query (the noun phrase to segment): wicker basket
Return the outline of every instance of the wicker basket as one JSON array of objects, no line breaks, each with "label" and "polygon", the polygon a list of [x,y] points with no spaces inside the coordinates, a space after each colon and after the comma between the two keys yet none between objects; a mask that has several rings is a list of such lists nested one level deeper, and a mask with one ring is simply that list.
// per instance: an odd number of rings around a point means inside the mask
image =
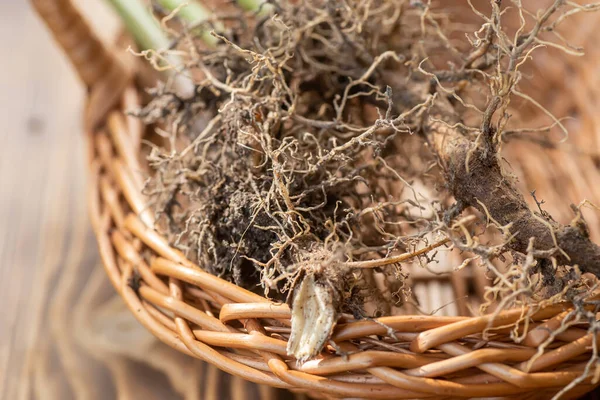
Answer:
[{"label": "wicker basket", "polygon": [[[229,373],[253,382],[306,393],[315,398],[357,397],[378,399],[499,397],[504,398],[549,398],[582,374],[592,352],[591,347],[594,337],[581,327],[570,328],[556,337],[546,352],[527,368],[527,362],[536,352],[536,347],[550,336],[550,331],[557,328],[570,310],[569,303],[540,308],[529,321],[530,330],[522,344],[511,343],[507,330],[496,330],[492,340],[483,339],[486,328],[506,326],[520,319],[523,309],[506,311],[494,316],[470,316],[466,295],[481,296],[486,279],[482,271],[467,268],[459,273],[440,276],[414,272],[413,285],[430,310],[456,299],[453,307],[444,309],[445,315],[402,315],[359,321],[343,316],[331,339],[341,349],[351,354],[344,356],[332,355],[300,365],[286,355],[286,344],[290,323],[290,310],[286,304],[277,304],[209,274],[188,260],[153,229],[153,218],[141,193],[142,181],[139,157],[144,128],[139,121],[126,116],[125,111],[141,104],[135,69],[123,62],[96,38],[69,0],[32,0],[35,6],[67,53],[90,93],[85,121],[89,136],[89,204],[91,219],[106,272],[131,311],[142,324],[162,341],[183,353],[206,361]],[[549,99],[557,88],[562,91],[562,102],[550,106],[560,115],[570,108],[578,113],[578,134],[571,139],[576,148],[591,149],[587,154],[562,151],[543,151],[527,144],[512,145],[507,156],[526,182],[534,182],[550,204],[564,204],[565,193],[571,194],[573,199],[600,199],[600,191],[593,184],[600,181],[595,155],[600,146],[599,121],[593,111],[597,102],[594,91],[598,78],[589,62],[594,57],[588,56],[586,65],[577,60],[540,60],[545,81],[538,89]],[[595,387],[590,376],[562,398],[575,398]],[[565,166],[571,175],[558,190],[553,186]],[[380,339],[388,334],[386,327],[393,328],[398,346]],[[597,219],[590,221],[592,235],[598,238],[600,226]],[[151,262],[141,256],[141,250],[152,252]],[[580,25],[579,39],[586,38],[585,25]],[[560,219],[565,217],[565,210],[551,210]],[[568,86],[563,70],[570,73]]]}]

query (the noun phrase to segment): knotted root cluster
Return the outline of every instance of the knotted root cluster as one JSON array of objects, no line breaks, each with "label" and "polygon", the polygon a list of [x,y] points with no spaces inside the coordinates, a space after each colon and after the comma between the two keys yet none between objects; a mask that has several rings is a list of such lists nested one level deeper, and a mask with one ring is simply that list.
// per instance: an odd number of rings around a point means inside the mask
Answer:
[{"label": "knotted root cluster", "polygon": [[[527,11],[517,0],[509,8],[494,0],[480,9],[473,7],[432,6],[428,2],[397,0],[303,1],[272,1],[270,16],[252,19],[238,13],[222,16],[223,25],[188,27],[169,17],[173,48],[144,54],[158,65],[176,54],[183,63],[165,66],[174,70],[172,81],[184,75],[193,83],[192,96],[183,97],[171,81],[150,90],[152,101],[136,115],[157,127],[148,161],[153,172],[145,191],[158,218],[157,228],[205,270],[272,298],[290,300],[294,318],[289,350],[298,360],[310,358],[321,350],[340,312],[351,312],[356,318],[385,314],[411,296],[401,264],[415,259],[425,265],[432,261],[426,252],[442,245],[455,248],[497,274],[498,283],[489,293],[505,307],[524,304],[531,295],[572,297],[587,287],[579,272],[600,273],[600,248],[590,241],[578,207],[572,225],[562,226],[546,215],[532,212],[501,162],[501,149],[508,137],[517,139],[523,130],[510,126],[510,99],[517,97],[550,114],[521,90],[522,67],[538,47],[551,45],[571,54],[579,52],[559,32],[567,17],[596,9],[596,5],[583,6],[559,0]],[[484,246],[477,236],[482,224],[473,226],[473,213],[501,234]],[[210,50],[201,44],[197,29],[211,29],[219,44]],[[513,259],[505,275],[492,262]],[[549,114],[555,130],[563,130],[562,122]],[[472,14],[471,23],[457,23],[465,12]],[[517,281],[522,292],[510,293]]]}]

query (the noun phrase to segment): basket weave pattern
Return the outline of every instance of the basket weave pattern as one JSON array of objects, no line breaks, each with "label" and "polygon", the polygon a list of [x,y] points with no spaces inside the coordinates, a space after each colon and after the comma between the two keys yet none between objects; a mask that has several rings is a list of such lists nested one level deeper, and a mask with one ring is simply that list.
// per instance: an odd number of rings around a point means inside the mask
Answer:
[{"label": "basket weave pattern", "polygon": [[[153,229],[153,215],[142,193],[142,167],[139,158],[144,126],[124,113],[141,105],[140,92],[127,67],[95,37],[68,0],[34,0],[34,4],[67,52],[85,84],[90,87],[90,101],[86,123],[89,128],[89,209],[103,263],[110,280],[137,319],[163,342],[184,353],[211,363],[223,370],[247,380],[276,387],[291,389],[321,398],[348,397],[397,399],[408,398],[506,397],[513,398],[548,398],[582,374],[591,355],[592,335],[582,328],[570,328],[558,335],[542,356],[529,364],[537,349],[561,323],[571,309],[569,303],[540,308],[529,321],[529,332],[522,343],[516,344],[509,339],[509,329],[495,329],[491,339],[484,339],[484,330],[512,325],[524,315],[521,309],[506,311],[492,317],[404,315],[359,321],[343,316],[331,339],[340,354],[299,365],[286,355],[286,340],[289,335],[290,311],[286,304],[277,304],[207,273],[188,260]],[[576,194],[581,192],[587,183],[599,177],[591,156],[580,155],[576,165],[593,165],[590,169],[574,166],[571,172],[583,181],[573,183]],[[598,130],[596,119],[587,107],[595,101],[591,96],[577,105],[583,122],[578,129],[594,133]],[[466,293],[466,279],[443,277],[453,287],[455,299]],[[573,156],[551,153],[549,163],[555,166],[573,163]],[[575,397],[593,388],[591,377],[565,397]],[[597,149],[600,138],[590,134],[576,144]],[[550,172],[526,171],[537,182],[550,182]],[[571,89],[591,93],[581,88],[585,75]]]}]

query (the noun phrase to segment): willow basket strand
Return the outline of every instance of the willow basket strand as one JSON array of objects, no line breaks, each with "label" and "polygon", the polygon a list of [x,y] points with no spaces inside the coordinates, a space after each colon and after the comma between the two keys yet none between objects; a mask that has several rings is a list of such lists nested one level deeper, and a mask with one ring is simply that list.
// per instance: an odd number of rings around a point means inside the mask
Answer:
[{"label": "willow basket strand", "polygon": [[[286,354],[286,342],[290,329],[290,311],[288,305],[275,303],[207,273],[191,262],[153,229],[153,214],[147,207],[142,191],[141,141],[144,136],[144,127],[125,113],[141,105],[142,85],[136,84],[136,73],[96,37],[69,0],[33,0],[34,5],[70,58],[82,80],[90,89],[86,120],[89,148],[89,209],[103,264],[112,283],[136,318],[159,339],[181,352],[213,364],[222,370],[252,382],[304,392],[316,398],[342,397],[383,399],[500,397],[513,398],[548,398],[582,375],[592,354],[593,336],[583,326],[570,328],[557,335],[545,352],[529,364],[537,349],[564,320],[573,306],[567,303],[542,307],[533,311],[525,339],[519,345],[510,340],[509,329],[500,329],[520,320],[526,310],[514,309],[494,315],[470,316],[401,315],[358,321],[344,314],[330,340],[343,355],[331,355],[299,365]],[[592,150],[586,155],[551,151],[544,154],[545,170],[534,167],[541,160],[522,157],[519,152],[531,145],[513,146],[511,157],[529,180],[556,197],[562,196],[552,185],[553,173],[562,166],[568,165],[571,175],[579,177],[567,183],[569,191],[589,198],[589,184],[600,181],[595,159],[600,141],[597,116],[593,113],[597,102],[594,82],[599,79],[592,66],[593,54],[585,62],[566,60],[543,66],[546,80],[540,91],[561,90],[563,101],[558,107],[575,109],[579,116],[578,134],[574,139],[576,145]],[[414,283],[432,280],[451,289],[453,299],[462,299],[469,291],[468,287],[486,281],[480,271],[468,269],[452,276],[413,276]],[[595,387],[590,376],[563,397],[574,398]],[[580,42],[591,42],[583,24],[577,35]],[[468,315],[468,308],[464,302],[457,302],[458,315]],[[497,327],[492,339],[484,340],[484,331]],[[593,236],[600,225],[595,220],[590,223]],[[563,71],[568,66],[570,84],[566,85]],[[381,339],[392,335],[395,343]],[[152,257],[141,256],[150,252]]]}]

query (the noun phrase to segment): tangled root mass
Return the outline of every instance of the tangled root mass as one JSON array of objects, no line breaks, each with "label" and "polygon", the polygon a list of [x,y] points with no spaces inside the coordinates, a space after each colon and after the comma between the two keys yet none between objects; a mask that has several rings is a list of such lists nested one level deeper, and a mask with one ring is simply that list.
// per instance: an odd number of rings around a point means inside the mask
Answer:
[{"label": "tangled root mass", "polygon": [[[510,101],[515,96],[531,99],[521,91],[521,69],[537,45],[570,16],[598,8],[555,1],[538,11],[527,12],[515,1],[515,14],[505,14],[500,1],[491,1],[486,11],[471,10],[483,23],[478,25],[453,24],[452,9],[418,1],[351,0],[346,2],[311,0],[301,2],[273,1],[271,16],[253,21],[235,13],[225,17],[226,28],[212,34],[220,40],[216,48],[206,51],[192,28],[175,24],[173,48],[183,59],[174,76],[185,74],[193,78],[195,95],[182,99],[168,83],[151,90],[152,101],[137,115],[156,126],[161,138],[147,158],[153,173],[145,190],[158,217],[158,228],[191,259],[210,272],[276,299],[284,299],[307,276],[326,292],[334,312],[345,310],[363,317],[365,303],[373,304],[376,312],[383,315],[409,295],[396,253],[406,253],[416,259],[418,247],[448,243],[496,273],[492,261],[511,253],[520,273],[512,265],[491,291],[507,307],[523,304],[533,291],[575,297],[589,289],[580,278],[580,271],[600,275],[600,248],[590,241],[578,208],[576,222],[566,227],[532,212],[499,161],[510,123]],[[470,228],[467,207],[471,206],[503,235],[495,244],[481,245]],[[548,270],[562,277],[559,285],[548,291]],[[560,42],[553,45],[572,54],[572,45]],[[519,295],[507,291],[507,281],[513,282]],[[564,129],[560,121],[551,116],[556,129]],[[171,50],[153,53],[156,61]],[[373,271],[385,277],[377,283]],[[424,195],[416,186],[431,188]]]},{"label": "tangled root mass", "polygon": [[[403,230],[395,223],[405,211],[393,187],[401,181],[385,160],[395,155],[395,135],[412,133],[409,118],[423,112],[410,97],[396,106],[392,90],[381,85],[383,71],[398,68],[406,57],[402,53],[419,34],[414,28],[402,28],[403,2],[359,3],[347,8],[330,2],[309,2],[301,6],[288,3],[274,4],[279,16],[256,23],[253,35],[238,33],[240,26],[231,27],[228,36],[218,36],[222,43],[217,49],[190,60],[186,68],[200,73],[193,99],[181,99],[164,87],[156,89],[154,100],[139,114],[149,122],[166,122],[173,147],[166,151],[156,147],[148,159],[156,174],[149,184],[147,191],[171,240],[209,271],[250,288],[260,282],[268,290],[280,291],[301,269],[329,276],[333,281],[351,270],[344,268],[332,269],[326,265],[358,260],[369,254],[386,254],[407,248],[414,238],[399,236]],[[430,221],[415,221],[416,225],[428,226]],[[401,109],[406,115],[398,118]]]}]

